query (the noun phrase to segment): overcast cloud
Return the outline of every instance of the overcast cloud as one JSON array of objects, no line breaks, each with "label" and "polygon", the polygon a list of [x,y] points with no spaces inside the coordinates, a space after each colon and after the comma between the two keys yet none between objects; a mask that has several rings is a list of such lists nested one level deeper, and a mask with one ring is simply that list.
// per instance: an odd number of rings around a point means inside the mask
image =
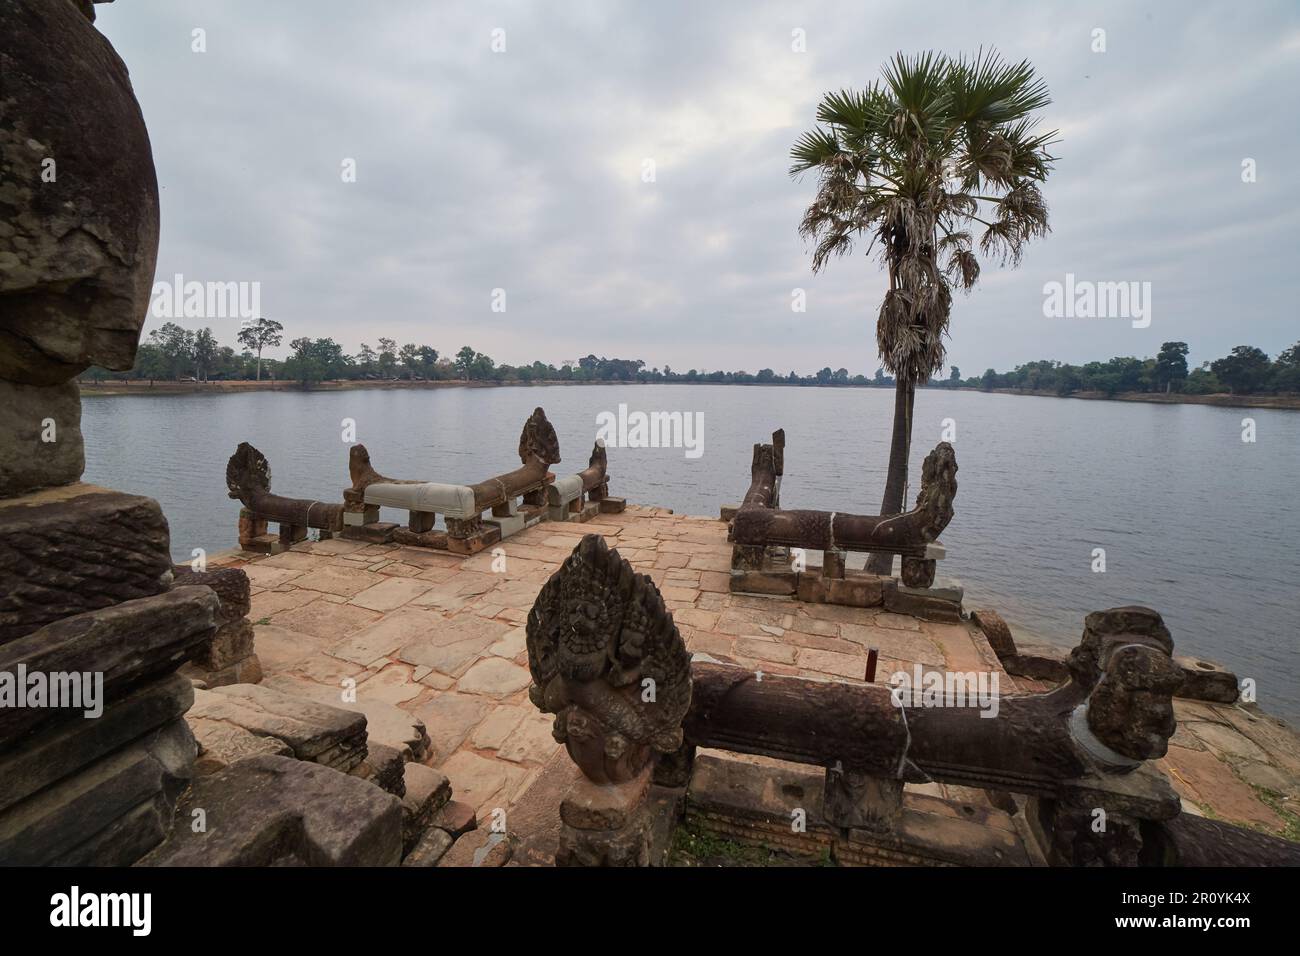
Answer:
[{"label": "overcast cloud", "polygon": [[[1164,340],[1184,340],[1196,364],[1248,342],[1273,354],[1300,338],[1295,304],[1300,6],[1295,3],[664,3],[302,2],[254,0],[120,0],[99,8],[98,24],[128,64],[151,134],[163,201],[158,278],[260,281],[263,314],[285,323],[287,338],[332,336],[350,352],[383,336],[453,352],[467,343],[507,364],[572,359],[592,352],[676,368],[875,371],[874,321],[885,283],[874,256],[838,259],[815,278],[796,226],[815,184],[790,180],[788,152],[825,91],[869,83],[894,51],[973,52],[981,43],[1035,63],[1054,94],[1045,125],[1061,130],[1057,166],[1045,189],[1053,231],[1012,271],[987,264],[979,288],[955,301],[948,360],[968,375],[1046,357],[1079,362],[1120,354],[1153,355]],[[1069,272],[1082,279],[1151,281],[1154,308],[1149,329],[1122,319],[1045,319],[1042,286]],[[181,323],[212,326],[222,344],[234,344],[236,319]],[[507,312],[490,311],[492,289],[506,289]],[[807,289],[807,313],[790,310],[795,287]],[[206,30],[207,53],[190,52],[194,28]],[[357,182],[342,182],[343,159],[356,159]],[[1106,53],[1092,53],[1094,28],[1106,30]],[[505,30],[506,52],[490,50],[492,29]],[[1257,183],[1241,182],[1246,157],[1257,163]],[[791,51],[794,29],[805,30],[807,51]],[[645,158],[656,162],[656,182],[641,181]]]}]

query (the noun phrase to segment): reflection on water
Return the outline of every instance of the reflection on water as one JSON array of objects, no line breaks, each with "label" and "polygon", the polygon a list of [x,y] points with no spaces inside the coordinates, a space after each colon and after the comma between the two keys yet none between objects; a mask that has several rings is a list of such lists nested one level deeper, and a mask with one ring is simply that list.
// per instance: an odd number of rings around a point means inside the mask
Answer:
[{"label": "reflection on water", "polygon": [[[999,608],[1018,633],[1073,645],[1089,610],[1134,602],[1153,606],[1166,617],[1180,653],[1207,655],[1256,680],[1262,706],[1281,717],[1300,718],[1300,650],[1297,646],[1300,508],[1295,491],[1300,412],[1107,402],[922,390],[916,399],[912,499],[923,455],[940,439],[944,418],[954,420],[959,471],[955,518],[943,537],[949,556],[939,571],[967,587],[967,606]],[[342,420],[353,418],[379,472],[399,477],[470,483],[517,466],[518,431],[534,405],[543,405],[559,436],[564,460],[557,474],[585,467],[601,412],[636,411],[703,412],[703,454],[690,458],[682,448],[610,448],[611,492],[632,502],[668,506],[680,513],[716,515],[721,504],[738,501],[747,486],[752,445],[784,426],[787,437],[783,505],[871,513],[878,511],[888,453],[892,391],[782,387],[608,385],[572,387],[250,393],[226,396],[94,397],[84,401],[88,481],[156,497],[170,520],[174,557],[188,558],[193,548],[220,550],[235,545],[237,504],[226,496],[223,467],[239,441],[247,439],[269,456],[278,493],[338,501],[348,480]],[[1256,419],[1257,442],[1241,442],[1241,419]],[[1094,548],[1106,549],[1106,573],[1091,572]]]}]

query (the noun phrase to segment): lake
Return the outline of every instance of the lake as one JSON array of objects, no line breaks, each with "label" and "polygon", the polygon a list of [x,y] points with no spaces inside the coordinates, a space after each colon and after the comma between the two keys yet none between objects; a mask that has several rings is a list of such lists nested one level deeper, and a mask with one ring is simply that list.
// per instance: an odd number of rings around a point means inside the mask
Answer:
[{"label": "lake", "polygon": [[[1162,612],[1180,653],[1209,657],[1256,681],[1260,705],[1277,716],[1300,720],[1300,643],[1297,639],[1300,514],[1295,478],[1300,461],[1300,412],[1076,400],[922,389],[917,393],[910,501],[915,499],[921,462],[951,420],[959,469],[954,519],[942,537],[949,552],[938,573],[966,587],[966,607],[999,609],[1016,634],[1073,646],[1087,611],[1134,602]],[[787,435],[782,505],[876,514],[883,489],[893,402],[892,390],[688,385],[603,385],[593,386],[253,392],[223,396],[202,395],[87,397],[83,402],[88,481],[157,498],[170,520],[174,558],[187,561],[195,547],[214,552],[235,546],[238,504],[225,493],[224,463],[240,441],[249,441],[268,456],[277,493],[337,502],[349,480],[342,422],[351,418],[378,471],[393,477],[471,483],[514,468],[519,430],[533,407],[543,405],[558,434],[564,462],[553,469],[558,475],[585,468],[601,413],[671,411],[704,415],[700,448],[609,448],[610,492],[633,503],[666,506],[679,513],[717,516],[720,504],[739,501],[748,485],[752,445],[782,426]],[[1256,441],[1242,442],[1243,418],[1255,421]],[[1105,572],[1093,571],[1096,548],[1105,551]]]}]

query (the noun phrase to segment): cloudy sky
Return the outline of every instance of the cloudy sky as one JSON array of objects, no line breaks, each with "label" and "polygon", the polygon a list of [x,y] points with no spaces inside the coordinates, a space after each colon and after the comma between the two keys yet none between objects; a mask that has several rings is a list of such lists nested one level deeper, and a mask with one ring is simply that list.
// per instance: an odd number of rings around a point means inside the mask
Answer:
[{"label": "cloudy sky", "polygon": [[[788,151],[827,90],[865,85],[895,51],[973,52],[981,43],[1036,64],[1054,94],[1044,124],[1060,130],[1059,161],[1045,189],[1053,229],[1013,271],[987,264],[979,288],[955,301],[948,359],[968,375],[1044,357],[1079,362],[1120,354],[1153,355],[1164,340],[1186,340],[1195,364],[1249,342],[1273,354],[1300,338],[1296,304],[1300,66],[1300,6],[1293,2],[1058,3],[420,2],[413,0],[123,0],[99,8],[98,24],[126,61],[151,134],[163,201],[158,278],[260,282],[262,313],[283,322],[288,336],[333,336],[350,352],[383,336],[453,352],[465,343],[511,364],[606,354],[659,366],[812,372],[825,364],[871,374],[878,365],[873,326],[885,283],[874,255],[837,259],[815,278],[796,227],[814,182],[790,180]],[[1151,325],[1137,330],[1128,319],[1044,318],[1044,285],[1070,274],[1086,280],[1151,282]],[[233,344],[237,319],[182,323],[212,326],[222,344]],[[790,309],[795,288],[807,290],[807,312]],[[493,289],[506,290],[506,312],[491,311]],[[1256,182],[1241,181],[1245,159],[1255,160]],[[343,182],[344,160],[355,160],[356,182]],[[195,28],[203,30],[207,52],[193,52]],[[654,160],[654,182],[643,182],[644,160]],[[1105,30],[1105,52],[1093,52],[1097,29]]]}]

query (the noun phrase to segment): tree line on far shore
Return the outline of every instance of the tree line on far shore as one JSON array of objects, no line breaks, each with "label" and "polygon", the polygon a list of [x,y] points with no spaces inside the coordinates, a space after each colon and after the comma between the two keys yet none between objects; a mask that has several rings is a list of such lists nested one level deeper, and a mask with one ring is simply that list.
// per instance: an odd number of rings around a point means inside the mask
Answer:
[{"label": "tree line on far shore", "polygon": [[[259,356],[263,348],[281,345],[283,326],[263,318],[240,330],[240,351],[218,343],[210,328],[188,330],[170,322],[153,331],[140,346],[133,369],[121,373],[93,367],[82,374],[82,380],[218,381],[269,378],[308,387],[322,381],[375,380],[517,382],[552,381],[650,383],[787,384],[811,386],[894,387],[896,381],[878,368],[872,377],[826,366],[814,374],[778,373],[768,367],[755,372],[646,367],[645,361],[589,356],[555,365],[536,361],[529,365],[498,364],[489,356],[466,345],[449,358],[430,346],[379,338],[376,349],[365,343],[351,356],[331,338],[297,338],[290,341],[291,355],[283,361]],[[1115,357],[1107,361],[1073,365],[1051,360],[1032,361],[1002,374],[991,368],[978,377],[962,378],[958,367],[951,367],[949,378],[928,380],[927,387],[1028,390],[1067,395],[1079,392],[1167,392],[1199,395],[1229,392],[1236,394],[1300,392],[1300,342],[1285,350],[1274,360],[1254,346],[1237,346],[1225,357],[1189,370],[1186,342],[1166,342],[1155,358]]]}]

